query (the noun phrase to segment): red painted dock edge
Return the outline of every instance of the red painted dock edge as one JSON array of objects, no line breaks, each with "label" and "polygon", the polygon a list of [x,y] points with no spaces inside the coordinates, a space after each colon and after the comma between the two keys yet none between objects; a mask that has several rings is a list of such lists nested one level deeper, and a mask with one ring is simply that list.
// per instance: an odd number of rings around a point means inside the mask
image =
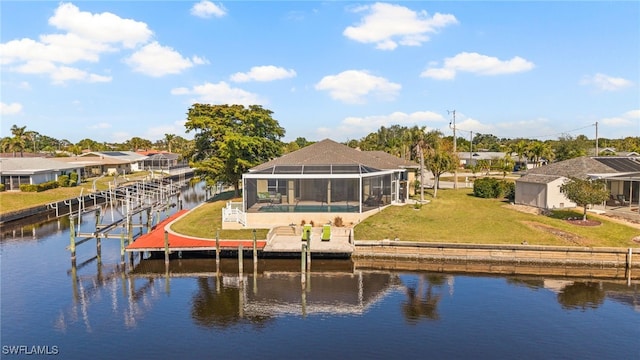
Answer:
[{"label": "red painted dock edge", "polygon": [[[126,247],[126,251],[143,251],[152,250],[164,251],[165,246],[164,239],[165,226],[187,212],[189,210],[181,210],[161,222],[147,234],[144,234],[135,239],[134,242]],[[215,239],[205,239],[193,238],[170,232],[168,234],[169,250],[187,250],[191,248],[197,249],[208,248],[215,251],[216,243]],[[243,248],[248,250],[253,248],[253,240],[235,240],[219,239],[221,249],[227,249],[231,248],[236,249],[242,244]],[[257,240],[256,245],[257,249],[262,250],[266,244],[266,240]]]}]

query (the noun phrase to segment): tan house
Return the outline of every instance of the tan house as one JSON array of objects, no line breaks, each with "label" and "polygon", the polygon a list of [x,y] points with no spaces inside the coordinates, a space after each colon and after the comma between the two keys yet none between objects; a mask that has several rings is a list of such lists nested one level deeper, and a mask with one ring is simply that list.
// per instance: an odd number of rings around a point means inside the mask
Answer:
[{"label": "tan house", "polygon": [[250,227],[300,224],[303,219],[307,222],[313,221],[317,224],[327,223],[339,216],[347,223],[356,223],[366,217],[368,212],[379,209],[388,205],[406,202],[409,197],[415,177],[416,164],[401,159],[381,151],[360,151],[328,139],[326,139],[255,167],[242,176],[243,200],[237,210],[242,213],[238,222]]},{"label": "tan house", "polygon": [[553,209],[577,206],[560,192],[561,185],[571,177],[582,178],[601,179],[605,180],[607,188],[610,193],[610,199],[606,205],[617,206],[630,206],[639,202],[640,184],[640,162],[632,157],[591,157],[583,156],[528,170],[524,176],[516,180],[515,199],[516,204],[527,205],[545,209]]}]

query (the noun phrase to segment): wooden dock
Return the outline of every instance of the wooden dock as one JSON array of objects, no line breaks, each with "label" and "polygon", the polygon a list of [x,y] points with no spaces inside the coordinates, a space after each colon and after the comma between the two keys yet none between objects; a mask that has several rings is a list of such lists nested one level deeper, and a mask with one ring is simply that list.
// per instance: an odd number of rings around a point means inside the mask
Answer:
[{"label": "wooden dock", "polygon": [[[167,226],[186,214],[189,210],[181,210],[161,222],[149,232],[138,237],[125,248],[126,252],[170,252],[230,250],[237,251],[240,247],[244,250],[251,250],[254,246],[254,239],[239,240],[211,238],[207,239],[191,237],[172,232]],[[336,231],[329,241],[321,241],[320,236],[320,229],[313,229],[310,242],[302,241],[300,231],[290,227],[273,228],[267,239],[255,240],[256,250],[264,256],[283,256],[288,255],[299,256],[302,251],[302,244],[309,244],[310,252],[315,254],[332,255],[340,257],[350,256],[355,249],[351,241],[351,233],[347,231]]]},{"label": "wooden dock", "polygon": [[[236,250],[241,246],[245,249],[251,249],[253,246],[253,240],[236,240],[218,239],[205,239],[186,236],[173,232],[167,229],[167,225],[186,214],[189,210],[181,210],[161,222],[153,229],[148,233],[141,235],[125,248],[127,252],[142,252],[165,251],[165,236],[168,243],[168,248],[170,252],[179,251],[199,251],[216,250],[216,243],[221,250]],[[266,246],[266,240],[257,240],[256,245],[260,251]]]}]

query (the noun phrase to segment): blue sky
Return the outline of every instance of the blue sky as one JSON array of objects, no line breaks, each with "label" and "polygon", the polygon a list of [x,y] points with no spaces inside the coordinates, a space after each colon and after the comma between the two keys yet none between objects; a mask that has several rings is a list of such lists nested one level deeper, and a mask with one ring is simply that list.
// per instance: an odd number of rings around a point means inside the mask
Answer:
[{"label": "blue sky", "polygon": [[455,110],[458,135],[467,137],[470,131],[510,138],[557,139],[561,134],[595,136],[596,121],[600,137],[640,136],[640,1],[602,2],[470,2],[232,1],[225,2],[161,1],[97,1],[61,2],[1,1],[0,5],[1,117],[0,136],[8,136],[13,124],[53,137],[76,142],[87,137],[102,142],[123,142],[135,136],[155,141],[170,133],[192,138],[193,134],[183,133],[187,110],[195,102],[217,104],[259,104],[273,111],[273,116],[286,130],[285,142],[301,136],[313,141],[329,138],[339,141],[360,138],[384,125],[423,126],[450,134],[451,110]]}]

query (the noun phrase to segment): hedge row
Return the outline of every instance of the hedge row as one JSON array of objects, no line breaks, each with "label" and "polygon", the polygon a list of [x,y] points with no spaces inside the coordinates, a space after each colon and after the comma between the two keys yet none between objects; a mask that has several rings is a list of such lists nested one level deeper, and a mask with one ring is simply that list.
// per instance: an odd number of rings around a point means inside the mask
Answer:
[{"label": "hedge row", "polygon": [[20,185],[20,190],[23,192],[39,192],[59,187],[59,185],[57,181],[51,181],[47,182],[35,185],[31,184],[24,184]]}]

